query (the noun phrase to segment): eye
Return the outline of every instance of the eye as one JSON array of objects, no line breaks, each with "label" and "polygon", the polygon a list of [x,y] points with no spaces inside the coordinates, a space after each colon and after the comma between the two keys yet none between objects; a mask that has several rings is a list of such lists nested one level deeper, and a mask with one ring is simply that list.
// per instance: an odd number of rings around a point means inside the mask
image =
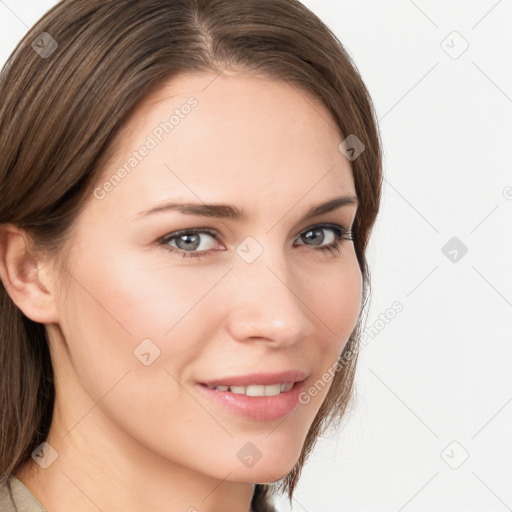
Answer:
[{"label": "eye", "polygon": [[[323,252],[329,252],[334,255],[340,252],[342,244],[344,240],[353,240],[352,231],[335,224],[324,224],[326,225],[321,225],[310,227],[299,236],[298,240],[305,240],[310,241],[316,250],[320,250]],[[324,231],[331,231],[329,235],[325,236]],[[298,244],[301,245],[310,245],[308,244]]]},{"label": "eye", "polygon": [[[164,237],[157,242],[171,252],[179,254],[181,253],[183,257],[194,257],[211,256],[216,251],[211,251],[215,246],[215,242],[208,241],[208,238],[216,240],[218,236],[217,232],[210,229],[202,228],[196,229],[187,229],[172,233]],[[334,224],[326,224],[311,227],[301,233],[297,240],[304,240],[311,243],[300,243],[297,245],[304,245],[312,247],[314,251],[329,252],[334,255],[340,252],[342,244],[344,240],[353,240],[351,230],[347,230],[341,226]],[[331,232],[327,236],[323,232]]]},{"label": "eye", "polygon": [[[170,234],[161,239],[159,243],[163,245],[172,252],[182,252],[183,257],[198,257],[213,254],[207,251],[216,245],[210,243],[210,248],[207,238],[209,237],[215,239],[217,232],[202,228],[200,229],[189,229]],[[173,241],[176,245],[171,245]]]}]

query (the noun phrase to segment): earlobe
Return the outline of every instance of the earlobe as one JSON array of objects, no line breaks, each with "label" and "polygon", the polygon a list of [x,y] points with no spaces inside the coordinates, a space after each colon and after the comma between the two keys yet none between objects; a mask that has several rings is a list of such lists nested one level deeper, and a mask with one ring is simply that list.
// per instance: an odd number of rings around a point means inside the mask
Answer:
[{"label": "earlobe", "polygon": [[50,276],[45,272],[47,263],[37,258],[36,253],[29,250],[29,237],[24,231],[11,224],[0,225],[0,278],[6,291],[17,306],[27,317],[36,322],[43,323],[56,323],[58,319],[55,297],[52,292],[52,287],[49,281]]}]

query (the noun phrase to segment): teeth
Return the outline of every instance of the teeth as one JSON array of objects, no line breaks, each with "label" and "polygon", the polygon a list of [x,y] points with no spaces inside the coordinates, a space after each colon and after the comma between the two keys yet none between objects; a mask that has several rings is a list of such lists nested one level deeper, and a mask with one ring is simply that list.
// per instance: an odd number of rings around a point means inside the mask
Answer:
[{"label": "teeth", "polygon": [[285,392],[291,390],[294,385],[294,382],[289,382],[291,383],[287,383],[281,384],[281,388],[280,390],[281,392]]},{"label": "teeth", "polygon": [[289,391],[295,383],[291,382],[289,383],[280,383],[272,385],[259,385],[237,386],[214,386],[208,385],[207,387],[220,391],[229,391],[236,394],[244,394],[248,396],[273,396]]},{"label": "teeth", "polygon": [[245,386],[229,386],[229,390],[233,393],[238,394],[248,394],[246,393],[247,387]]}]

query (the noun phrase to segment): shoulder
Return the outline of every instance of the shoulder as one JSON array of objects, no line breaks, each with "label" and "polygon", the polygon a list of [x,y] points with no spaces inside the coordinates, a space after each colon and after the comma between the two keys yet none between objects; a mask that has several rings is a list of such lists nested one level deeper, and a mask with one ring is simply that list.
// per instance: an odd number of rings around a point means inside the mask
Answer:
[{"label": "shoulder", "polygon": [[29,489],[19,480],[13,475],[4,485],[0,485],[0,512],[47,512],[46,510]]}]

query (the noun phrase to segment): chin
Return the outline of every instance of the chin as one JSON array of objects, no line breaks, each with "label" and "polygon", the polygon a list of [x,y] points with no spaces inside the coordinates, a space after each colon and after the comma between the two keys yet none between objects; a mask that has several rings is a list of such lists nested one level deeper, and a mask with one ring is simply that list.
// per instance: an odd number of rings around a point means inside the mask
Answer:
[{"label": "chin", "polygon": [[262,458],[251,467],[244,467],[244,464],[239,464],[232,472],[229,477],[229,480],[240,482],[248,482],[258,484],[272,483],[280,480],[291,472],[297,460],[298,456],[286,459],[282,454],[276,453],[275,457],[267,458]]},{"label": "chin", "polygon": [[235,482],[240,482],[256,484],[270,484],[278,481],[287,475],[292,470],[293,466],[289,467],[284,470],[281,467],[277,468],[274,466],[269,465],[268,467],[260,466],[257,471],[256,468],[244,470],[240,469],[235,470],[229,475],[228,480]]}]

